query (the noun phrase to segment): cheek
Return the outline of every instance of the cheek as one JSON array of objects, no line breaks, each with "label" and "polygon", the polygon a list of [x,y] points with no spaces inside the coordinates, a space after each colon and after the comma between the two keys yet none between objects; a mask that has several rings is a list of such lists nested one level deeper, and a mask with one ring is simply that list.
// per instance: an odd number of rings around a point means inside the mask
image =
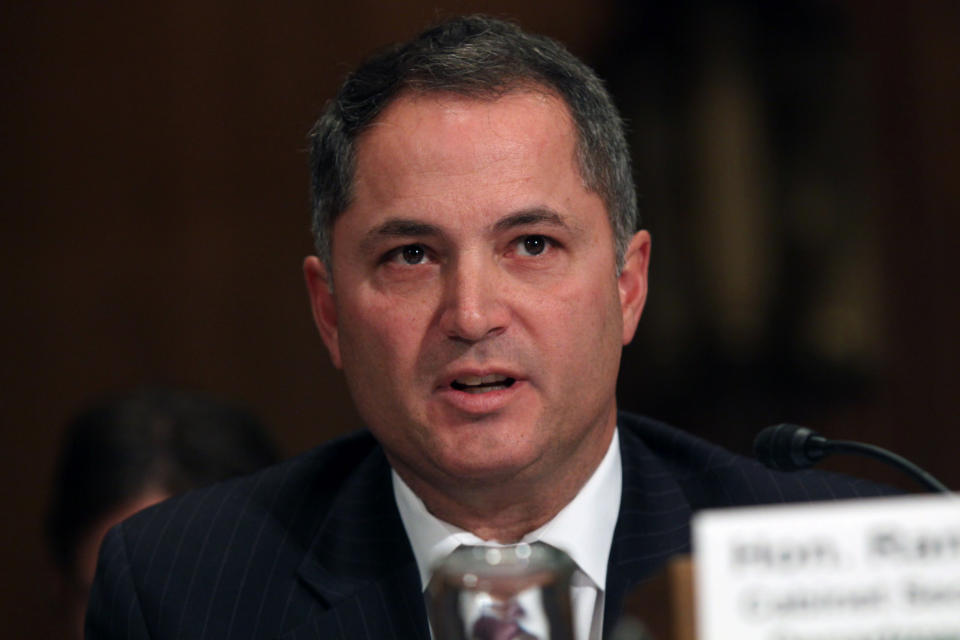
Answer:
[{"label": "cheek", "polygon": [[339,336],[345,369],[348,373],[357,372],[363,377],[374,376],[386,378],[402,373],[408,374],[397,370],[413,366],[416,358],[416,351],[429,321],[429,315],[424,304],[382,296],[354,296],[340,311],[341,324]]},{"label": "cheek", "polygon": [[344,376],[355,406],[364,422],[370,426],[378,424],[384,415],[395,413],[399,405],[399,383],[409,377],[401,365],[403,355],[396,352],[397,344],[388,339],[394,334],[387,329],[388,324],[381,315],[380,322],[375,318],[366,317],[360,318],[353,317],[349,323],[342,325],[339,336]]},{"label": "cheek", "polygon": [[588,378],[605,379],[616,375],[621,347],[622,321],[618,292],[612,279],[597,278],[580,282],[575,286],[567,286],[551,295],[549,306],[539,314],[544,320],[544,332],[548,349],[560,363],[560,373],[576,380],[578,385]]}]

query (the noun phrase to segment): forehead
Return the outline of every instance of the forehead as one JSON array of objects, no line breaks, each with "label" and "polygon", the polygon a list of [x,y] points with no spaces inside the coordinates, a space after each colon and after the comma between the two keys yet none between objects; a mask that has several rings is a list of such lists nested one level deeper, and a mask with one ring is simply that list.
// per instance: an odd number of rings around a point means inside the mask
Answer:
[{"label": "forehead", "polygon": [[584,189],[576,159],[577,135],[570,112],[562,100],[546,90],[522,89],[488,99],[447,93],[404,93],[392,102],[359,138],[356,147],[356,167],[354,179],[354,203],[347,210],[376,201],[381,204],[389,200],[429,197],[476,202],[492,195],[516,195],[525,187],[531,194],[539,188],[554,187],[561,183],[568,188]]}]

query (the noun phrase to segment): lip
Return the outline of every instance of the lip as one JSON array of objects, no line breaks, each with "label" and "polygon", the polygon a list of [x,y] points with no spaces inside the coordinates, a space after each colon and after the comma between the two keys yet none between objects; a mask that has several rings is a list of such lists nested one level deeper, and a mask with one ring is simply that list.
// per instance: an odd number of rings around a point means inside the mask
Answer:
[{"label": "lip", "polygon": [[[463,413],[473,415],[489,414],[503,409],[518,394],[525,390],[527,383],[518,373],[507,368],[494,367],[459,369],[444,376],[438,384],[435,390],[437,395],[443,403]],[[455,380],[473,376],[482,378],[491,375],[498,375],[514,379],[514,383],[507,388],[488,391],[484,393],[472,393],[453,388],[452,384]]]}]

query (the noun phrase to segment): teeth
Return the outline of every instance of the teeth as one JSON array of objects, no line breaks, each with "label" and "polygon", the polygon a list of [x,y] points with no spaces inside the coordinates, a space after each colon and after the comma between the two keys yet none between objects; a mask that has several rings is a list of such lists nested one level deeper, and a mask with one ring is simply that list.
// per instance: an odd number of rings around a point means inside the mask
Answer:
[{"label": "teeth", "polygon": [[491,387],[484,386],[480,387],[469,387],[464,389],[465,392],[472,394],[481,394],[485,393],[499,389],[505,388],[504,386],[496,387]]},{"label": "teeth", "polygon": [[483,376],[465,376],[456,380],[457,383],[466,386],[477,386],[483,384],[489,384],[500,383],[506,381],[508,377],[498,374],[491,374]]}]

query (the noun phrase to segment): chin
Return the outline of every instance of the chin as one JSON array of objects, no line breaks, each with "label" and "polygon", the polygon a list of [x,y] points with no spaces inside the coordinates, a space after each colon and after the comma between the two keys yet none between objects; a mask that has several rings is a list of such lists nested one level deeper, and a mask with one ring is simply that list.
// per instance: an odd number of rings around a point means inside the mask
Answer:
[{"label": "chin", "polygon": [[511,479],[532,465],[540,457],[531,452],[518,451],[512,447],[507,451],[492,451],[488,449],[472,453],[470,447],[462,447],[436,460],[437,465],[448,475],[459,479],[491,482],[494,481]]}]

